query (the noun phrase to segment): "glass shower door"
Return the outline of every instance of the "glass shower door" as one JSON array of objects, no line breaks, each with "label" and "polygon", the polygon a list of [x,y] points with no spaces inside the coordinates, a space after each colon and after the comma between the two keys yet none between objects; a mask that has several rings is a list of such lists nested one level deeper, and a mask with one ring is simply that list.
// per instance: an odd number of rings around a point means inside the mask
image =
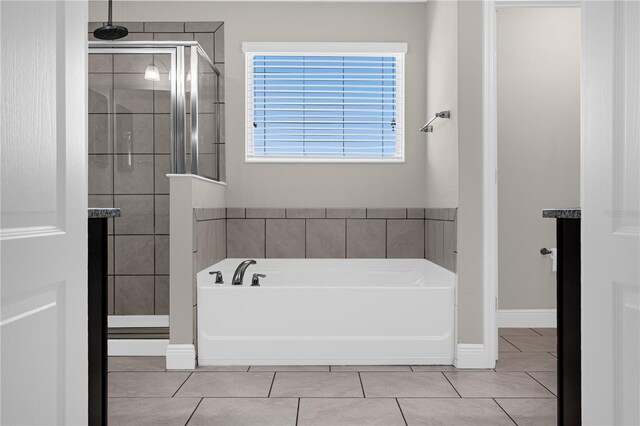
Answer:
[{"label": "glass shower door", "polygon": [[172,144],[175,127],[174,86],[171,71],[175,63],[175,49],[91,48],[89,54],[89,201],[90,207],[115,207],[121,209],[122,217],[109,220],[108,255],[109,315],[168,315],[169,269],[169,179],[165,176],[171,172]]}]

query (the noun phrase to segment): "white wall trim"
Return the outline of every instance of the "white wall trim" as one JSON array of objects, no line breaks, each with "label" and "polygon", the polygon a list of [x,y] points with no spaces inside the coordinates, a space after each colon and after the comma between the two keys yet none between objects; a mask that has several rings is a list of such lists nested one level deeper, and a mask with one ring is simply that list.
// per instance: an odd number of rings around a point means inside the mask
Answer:
[{"label": "white wall trim", "polygon": [[408,49],[408,44],[403,42],[242,42],[242,52],[247,53],[311,53],[316,54],[325,53],[329,54],[344,53],[358,54],[371,53],[400,54],[406,54]]},{"label": "white wall trim", "polygon": [[580,0],[496,0],[496,7],[501,8],[513,7],[528,8],[567,8],[580,7]]},{"label": "white wall trim", "polygon": [[[507,325],[498,324],[496,318],[498,302],[498,167],[497,156],[498,152],[497,129],[497,63],[496,54],[497,24],[496,7],[580,7],[580,2],[573,0],[486,0],[482,2],[484,7],[483,16],[483,283],[484,341],[487,368],[493,368],[498,354],[498,340],[497,327]],[[526,317],[522,317],[523,323],[533,324],[533,317],[529,316],[530,322]],[[540,324],[550,324],[549,314],[545,314],[547,319],[545,323],[539,316]],[[517,322],[514,315],[512,324]]]},{"label": "white wall trim", "polygon": [[108,339],[108,356],[164,356],[166,352],[166,348],[169,343],[169,339]]},{"label": "white wall trim", "polygon": [[170,178],[187,178],[190,180],[198,180],[219,185],[226,187],[227,183],[226,182],[222,182],[207,178],[202,176],[187,173],[183,174],[167,174],[166,176]]},{"label": "white wall trim", "polygon": [[485,345],[481,344],[464,344],[458,343],[457,348],[456,355],[454,359],[454,365],[456,368],[473,369],[491,368],[486,365],[487,354],[486,356]]},{"label": "white wall trim", "polygon": [[557,323],[557,313],[556,309],[506,309],[502,310],[498,310],[497,317],[497,327],[520,328],[534,328],[538,327],[543,328],[555,328]]},{"label": "white wall trim", "polygon": [[483,325],[483,337],[485,361],[485,368],[494,368],[498,350],[498,339],[496,321],[498,278],[498,196],[497,175],[498,171],[497,156],[497,105],[496,36],[497,29],[496,20],[496,4],[494,0],[485,0],[483,4],[483,109],[483,310],[484,314]]},{"label": "white wall trim", "polygon": [[169,315],[108,315],[108,327],[113,328],[145,327],[169,327]]},{"label": "white wall trim", "polygon": [[195,346],[192,344],[169,344],[166,348],[166,366],[167,370],[193,370],[196,366],[196,357]]},{"label": "white wall trim", "polygon": [[[358,3],[426,3],[430,0],[321,0],[322,2],[337,3],[353,2]],[[302,3],[313,2],[317,2],[320,0],[250,0],[256,2],[295,2]],[[248,0],[207,0],[213,2],[245,2]]]}]

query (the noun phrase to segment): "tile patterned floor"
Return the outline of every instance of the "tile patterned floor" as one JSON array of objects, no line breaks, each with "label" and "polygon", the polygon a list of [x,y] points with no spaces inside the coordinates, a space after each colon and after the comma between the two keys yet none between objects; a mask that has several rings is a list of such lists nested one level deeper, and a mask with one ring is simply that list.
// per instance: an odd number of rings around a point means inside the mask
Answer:
[{"label": "tile patterned floor", "polygon": [[303,366],[201,367],[193,371],[179,372],[165,372],[163,357],[109,357],[109,425],[248,425],[255,426],[278,425],[453,425],[458,426],[475,425],[556,425],[556,329],[500,329],[500,357],[495,370],[461,370],[449,366]]}]

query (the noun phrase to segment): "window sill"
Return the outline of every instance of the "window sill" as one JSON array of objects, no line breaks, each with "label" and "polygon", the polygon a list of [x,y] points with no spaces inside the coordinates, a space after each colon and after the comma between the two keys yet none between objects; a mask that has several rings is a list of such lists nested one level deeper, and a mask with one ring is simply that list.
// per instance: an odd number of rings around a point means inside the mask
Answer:
[{"label": "window sill", "polygon": [[253,157],[249,158],[245,157],[245,163],[254,164],[268,163],[275,164],[285,164],[289,163],[294,164],[397,164],[406,162],[404,157],[382,159],[378,158],[367,159],[363,158],[347,158],[343,159],[335,158],[280,158],[276,157],[260,158]]}]

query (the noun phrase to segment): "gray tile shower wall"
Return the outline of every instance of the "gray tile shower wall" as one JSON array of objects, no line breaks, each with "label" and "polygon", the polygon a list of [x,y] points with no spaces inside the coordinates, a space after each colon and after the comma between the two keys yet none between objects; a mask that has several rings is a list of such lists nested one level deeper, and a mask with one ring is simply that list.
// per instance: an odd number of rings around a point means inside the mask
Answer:
[{"label": "gray tile shower wall", "polygon": [[[153,55],[133,54],[124,55],[92,54],[89,58],[89,206],[94,207],[121,207],[122,217],[109,220],[109,315],[164,315],[169,313],[169,183],[166,175],[170,170],[170,129],[169,100],[161,82],[154,83],[143,78],[146,66],[153,62]],[[174,40],[197,40],[222,73],[224,69],[224,26],[222,22],[128,22],[122,23],[131,31],[124,41]],[[225,257],[226,243],[215,244],[218,238],[223,238],[226,231],[225,216],[218,213],[196,224],[201,244],[194,253],[203,268]],[[224,96],[221,90],[221,143],[224,144]],[[95,40],[92,31],[104,23],[94,22],[88,26],[88,40]],[[224,166],[224,145],[221,146],[221,165]],[[221,166],[221,177],[224,181],[225,171]]]},{"label": "gray tile shower wall", "polygon": [[446,268],[455,272],[457,267],[457,208],[446,208],[432,209],[426,208],[425,213],[425,258]]},{"label": "gray tile shower wall", "polygon": [[370,208],[335,209],[331,208],[296,209],[286,208],[227,208],[226,233],[227,257],[236,258],[425,258],[455,272],[456,262],[456,208],[439,209],[403,208],[382,209]]}]

